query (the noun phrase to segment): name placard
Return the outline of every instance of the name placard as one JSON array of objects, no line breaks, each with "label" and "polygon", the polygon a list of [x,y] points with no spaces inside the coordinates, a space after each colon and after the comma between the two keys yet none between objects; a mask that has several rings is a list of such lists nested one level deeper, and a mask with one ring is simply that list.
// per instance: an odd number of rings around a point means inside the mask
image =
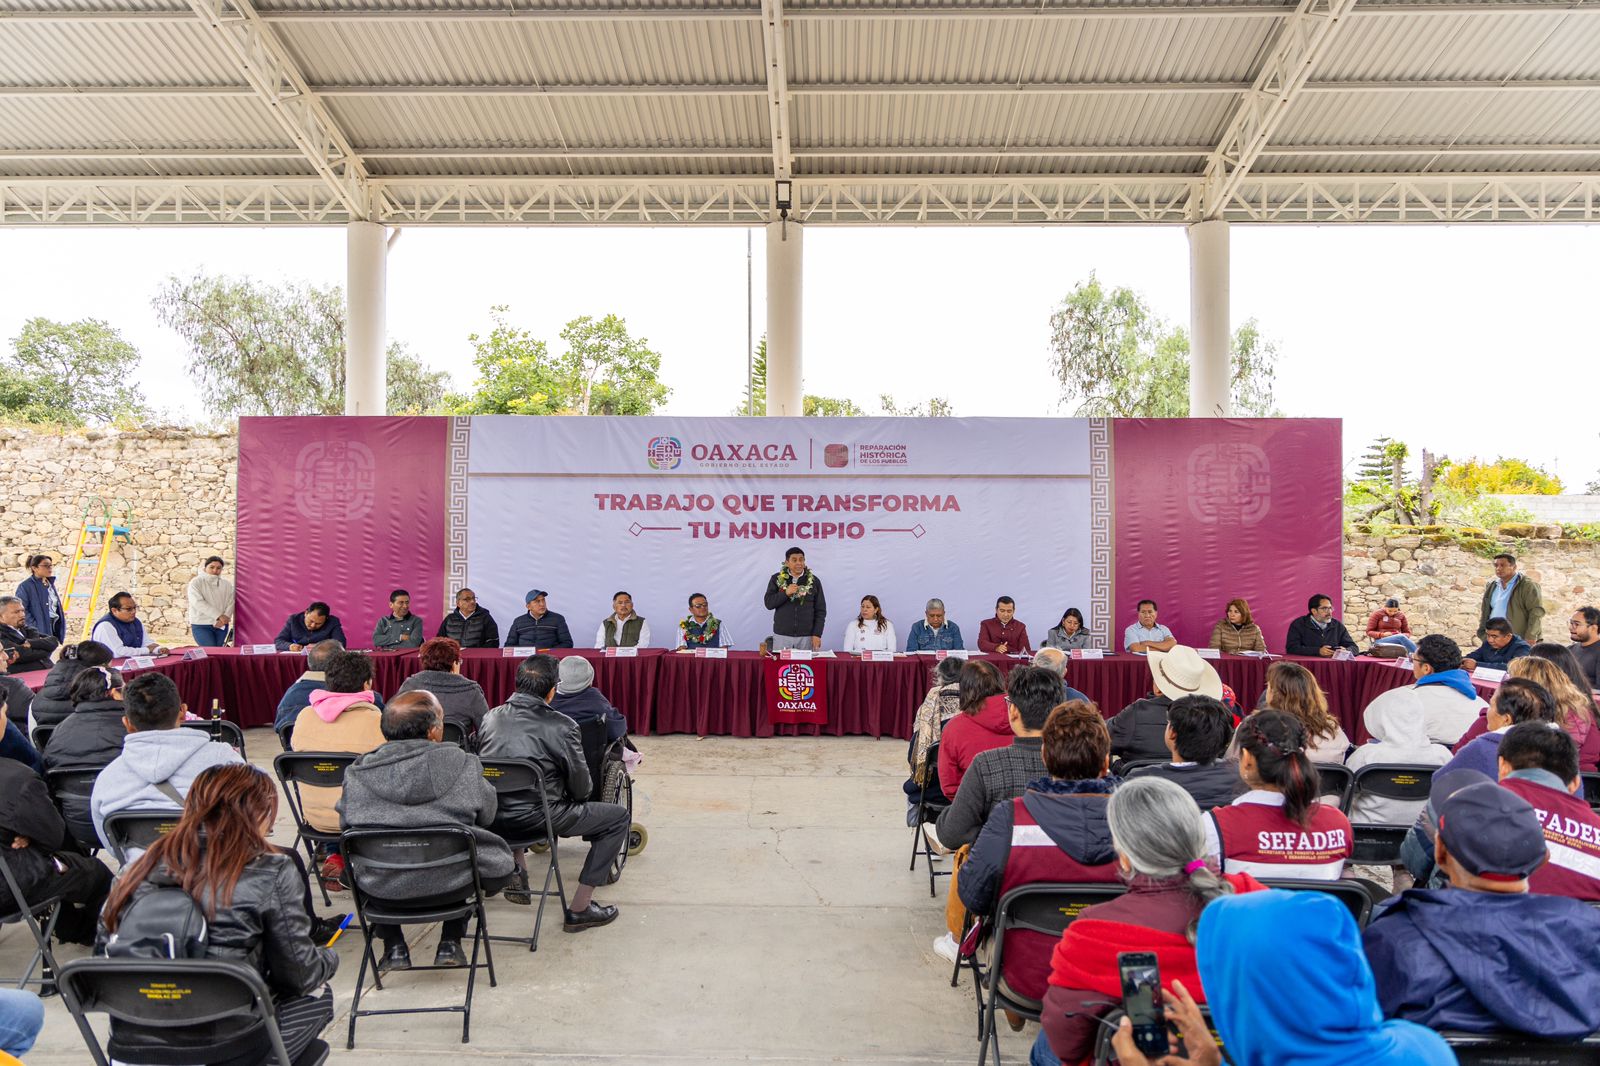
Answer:
[{"label": "name placard", "polygon": [[182,661],[193,661],[206,659],[208,656],[203,648],[196,647],[184,651],[182,657]]},{"label": "name placard", "polygon": [[240,654],[247,655],[259,655],[276,654],[277,650],[275,644],[254,644],[252,645],[245,645],[240,648]]},{"label": "name placard", "polygon": [[604,650],[604,657],[611,658],[628,658],[637,657],[638,653],[637,645],[627,647],[606,647]]},{"label": "name placard", "polygon": [[122,665],[122,669],[130,669],[149,668],[154,666],[156,661],[154,657],[146,655],[147,656],[135,656],[127,658]]},{"label": "name placard", "polygon": [[535,647],[527,646],[510,646],[502,649],[503,657],[508,657],[523,658],[537,654],[539,650]]},{"label": "name placard", "polygon": [[1070,653],[1070,657],[1075,660],[1097,660],[1104,658],[1104,651],[1101,649],[1072,649]]},{"label": "name placard", "polygon": [[862,660],[869,662],[894,662],[896,653],[891,650],[870,650],[862,653]]},{"label": "name placard", "polygon": [[695,658],[727,659],[728,655],[728,649],[724,647],[716,647],[708,648],[703,647],[694,649]]},{"label": "name placard", "polygon": [[966,649],[943,649],[936,652],[936,660],[942,660],[948,658],[968,659],[970,652]]},{"label": "name placard", "polygon": [[1211,659],[1218,660],[1222,657],[1220,649],[1212,648],[1196,648],[1195,650],[1198,656],[1204,659]]},{"label": "name placard", "polygon": [[1507,675],[1507,670],[1484,666],[1477,666],[1472,672],[1471,676],[1473,680],[1498,683],[1504,681]]},{"label": "name placard", "polygon": [[813,659],[813,651],[809,649],[783,649],[780,653],[779,658],[785,660],[795,660],[804,661]]}]

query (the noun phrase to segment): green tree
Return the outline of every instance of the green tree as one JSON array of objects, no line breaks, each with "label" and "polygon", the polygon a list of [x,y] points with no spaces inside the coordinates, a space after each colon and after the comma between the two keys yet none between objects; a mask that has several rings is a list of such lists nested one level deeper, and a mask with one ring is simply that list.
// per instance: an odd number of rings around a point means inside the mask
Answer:
[{"label": "green tree", "polygon": [[933,397],[926,401],[901,406],[891,394],[881,394],[879,401],[885,415],[899,417],[951,417],[955,415],[953,404],[945,397]]},{"label": "green tree", "polygon": [[628,333],[624,319],[611,313],[598,320],[586,315],[570,320],[559,333],[568,348],[558,363],[568,391],[567,406],[579,415],[646,415],[654,412],[672,391],[658,380],[662,355],[649,348],[645,338],[634,338]]},{"label": "green tree", "polygon": [[103,320],[86,319],[64,324],[37,316],[26,321],[12,343],[11,353],[0,362],[4,383],[0,388],[0,415],[24,421],[74,425],[109,422],[146,413],[145,399],[138,388],[125,383],[140,361],[138,350]]},{"label": "green tree", "polygon": [[1559,477],[1550,474],[1524,460],[1516,458],[1497,458],[1493,463],[1484,463],[1475,458],[1464,462],[1450,462],[1447,468],[1443,468],[1443,483],[1446,488],[1465,495],[1504,494],[1555,495],[1562,493],[1563,487]]},{"label": "green tree", "polygon": [[[344,410],[345,366],[345,302],[342,288],[290,283],[274,286],[244,278],[197,275],[187,280],[170,277],[152,301],[160,318],[184,338],[190,350],[190,373],[200,390],[203,402],[212,416],[338,414]],[[398,341],[387,347],[386,401],[390,413],[418,413],[437,407],[444,395],[448,373],[428,369]]]},{"label": "green tree", "polygon": [[477,374],[471,394],[454,394],[446,398],[445,406],[457,414],[522,414],[539,415],[561,413],[565,391],[558,369],[551,360],[545,342],[506,321],[507,306],[497,305],[491,309],[492,327],[487,334],[472,333],[469,338],[475,349],[473,361]]},{"label": "green tree", "polygon": [[[1141,417],[1183,417],[1189,413],[1189,340],[1183,328],[1169,326],[1155,315],[1136,292],[1124,287],[1107,290],[1094,274],[1072,290],[1051,316],[1051,368],[1061,387],[1061,400],[1078,416]],[[1275,416],[1273,398],[1278,347],[1262,335],[1253,317],[1235,331],[1231,345],[1231,394],[1234,410],[1241,415]]]},{"label": "green tree", "polygon": [[[804,393],[802,414],[807,417],[859,417],[868,414],[851,400]],[[764,335],[758,343],[753,362],[752,378],[753,384],[753,404],[748,410],[744,404],[734,411],[735,416],[749,413],[759,416],[766,414],[767,341]]]}]

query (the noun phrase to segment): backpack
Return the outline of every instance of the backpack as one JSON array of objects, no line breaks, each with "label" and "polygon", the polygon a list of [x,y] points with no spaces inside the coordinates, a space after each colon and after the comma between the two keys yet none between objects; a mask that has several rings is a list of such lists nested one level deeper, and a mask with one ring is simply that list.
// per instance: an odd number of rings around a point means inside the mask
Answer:
[{"label": "backpack", "polygon": [[165,869],[151,875],[148,881],[153,887],[137,897],[125,907],[116,932],[110,935],[104,952],[108,958],[163,959],[195,959],[208,957],[209,928],[203,912],[192,897],[174,882]]}]

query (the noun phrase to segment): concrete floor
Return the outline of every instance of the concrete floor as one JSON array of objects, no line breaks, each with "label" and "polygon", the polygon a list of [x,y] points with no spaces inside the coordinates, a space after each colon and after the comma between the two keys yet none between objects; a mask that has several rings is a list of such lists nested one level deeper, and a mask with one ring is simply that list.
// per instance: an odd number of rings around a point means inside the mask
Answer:
[{"label": "concrete floor", "polygon": [[[904,742],[853,738],[702,739],[674,736],[642,739],[645,761],[635,780],[635,817],[650,831],[647,849],[629,862],[622,881],[597,895],[623,912],[614,925],[576,935],[562,933],[559,912],[548,906],[540,950],[533,955],[511,943],[494,946],[499,987],[490,989],[480,973],[469,1045],[461,1045],[459,1015],[363,1018],[354,1052],[343,1051],[360,942],[353,930],[340,940],[336,1022],[323,1035],[334,1048],[330,1063],[390,1064],[399,1053],[443,1052],[453,1061],[674,1064],[740,1062],[975,1063],[978,1047],[970,977],[949,988],[950,966],[930,946],[943,929],[944,888],[931,900],[922,868],[908,873],[910,833],[903,820]],[[363,1006],[419,1006],[460,1000],[462,974],[430,972],[396,975],[383,992],[363,997]],[[34,1066],[89,1062],[75,1026],[57,998],[50,1000],[44,1034],[26,1062]],[[488,923],[495,933],[524,934],[531,926],[533,910],[491,900]],[[0,929],[0,973],[20,973],[30,943],[24,928]],[[1024,1063],[1036,1028],[1004,1035],[1005,1062]],[[255,730],[247,741],[253,760],[267,766],[278,745],[268,730]],[[411,932],[413,958],[430,960],[437,928]],[[563,870],[574,885],[585,847],[580,841],[564,855]],[[281,818],[274,839],[290,843],[293,829]],[[69,945],[60,952],[63,962],[84,952]],[[335,897],[335,910],[350,907],[347,895]]]}]

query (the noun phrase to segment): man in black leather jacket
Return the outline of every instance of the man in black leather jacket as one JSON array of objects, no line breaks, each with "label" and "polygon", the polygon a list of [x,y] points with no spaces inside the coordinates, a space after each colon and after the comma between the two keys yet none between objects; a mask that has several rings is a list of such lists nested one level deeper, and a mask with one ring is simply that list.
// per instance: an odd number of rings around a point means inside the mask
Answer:
[{"label": "man in black leather jacket", "polygon": [[[611,866],[626,843],[630,822],[627,808],[620,805],[585,801],[593,787],[576,722],[551,708],[559,676],[558,659],[542,653],[525,659],[517,670],[514,693],[506,703],[492,709],[479,727],[480,755],[486,759],[527,759],[539,767],[548,790],[552,825],[560,837],[581,837],[591,845],[563,923],[569,933],[610,923],[619,915],[616,907],[592,902],[593,890],[609,882]],[[502,795],[492,832],[512,838],[543,828],[543,812],[535,801]],[[513,901],[530,893],[523,856],[519,854],[517,878],[504,894]]]}]

